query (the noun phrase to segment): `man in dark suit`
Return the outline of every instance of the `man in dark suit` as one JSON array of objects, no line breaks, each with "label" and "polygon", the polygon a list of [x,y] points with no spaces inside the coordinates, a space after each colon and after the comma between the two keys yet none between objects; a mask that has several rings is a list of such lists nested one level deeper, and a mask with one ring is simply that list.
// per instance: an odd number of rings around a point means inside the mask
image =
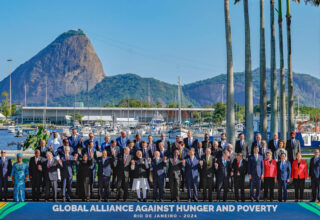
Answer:
[{"label": "man in dark suit", "polygon": [[190,203],[192,198],[192,194],[191,190],[193,189],[193,199],[196,203],[198,200],[198,194],[197,187],[199,175],[199,168],[200,168],[199,164],[199,160],[196,158],[195,153],[195,149],[193,148],[192,147],[189,151],[189,157],[186,158],[183,163],[185,168],[185,180],[187,184],[188,194],[188,199]]},{"label": "man in dark suit", "polygon": [[63,201],[64,203],[67,199],[68,202],[71,202],[72,192],[72,185],[73,171],[73,167],[75,164],[75,160],[73,156],[72,156],[70,152],[71,148],[68,146],[67,145],[64,149],[64,153],[62,157],[61,158],[62,163],[61,166],[62,167],[61,171],[62,183],[62,193]]},{"label": "man in dark suit", "polygon": [[203,201],[206,201],[208,198],[210,203],[211,201],[212,203],[212,190],[213,180],[215,169],[214,165],[215,161],[215,159],[211,154],[211,148],[207,147],[209,148],[206,148],[205,155],[202,156],[200,163],[201,174],[200,179],[201,184],[202,182],[203,190]]},{"label": "man in dark suit", "polygon": [[32,200],[35,201],[39,201],[40,199],[41,193],[40,189],[43,180],[42,163],[44,160],[45,159],[40,156],[40,151],[41,150],[37,149],[35,151],[35,156],[31,157],[29,161],[29,179],[31,180],[32,190]]},{"label": "man in dark suit", "polygon": [[226,150],[227,145],[228,146],[226,133],[221,133],[221,140],[219,142],[219,148],[223,150],[222,151]]},{"label": "man in dark suit", "polygon": [[[94,147],[94,143],[93,141],[89,141],[88,146],[88,147],[83,149],[82,151],[82,155],[87,154],[90,159],[93,154],[94,156],[94,158],[97,159],[96,152],[96,148]],[[93,185],[95,181],[95,177],[96,171],[95,161],[93,161],[91,166],[92,172],[90,180],[90,183],[91,195],[93,190]]]},{"label": "man in dark suit", "polygon": [[206,133],[204,136],[204,140],[202,142],[202,146],[204,150],[204,153],[208,147],[209,148],[212,150],[212,145],[213,145],[212,141],[209,140],[209,135]]},{"label": "man in dark suit", "polygon": [[[259,202],[261,189],[261,180],[263,179],[264,171],[264,162],[262,157],[259,153],[259,146],[257,145],[256,144],[253,150],[253,155],[250,156],[248,162],[248,174],[250,182],[250,195],[252,203],[255,199],[258,203]],[[254,188],[256,189],[256,193],[254,197]]]},{"label": "man in dark suit", "polygon": [[100,203],[103,199],[105,201],[103,202],[108,202],[109,196],[110,182],[110,178],[112,173],[112,169],[114,165],[114,160],[116,153],[116,151],[113,151],[111,158],[110,156],[109,158],[106,150],[103,150],[102,153],[102,157],[101,157],[97,160],[98,168],[98,173],[99,193],[99,199]]},{"label": "man in dark suit", "polygon": [[296,160],[296,153],[301,152],[301,150],[300,141],[295,139],[296,135],[296,134],[293,130],[290,134],[291,139],[289,141],[288,139],[286,145],[287,155],[288,153],[287,157],[291,164],[292,164],[293,160]]},{"label": "man in dark suit", "polygon": [[212,150],[212,155],[216,158],[222,157],[222,150],[219,146],[219,144],[216,140],[215,142],[214,140]]},{"label": "man in dark suit", "polygon": [[193,133],[190,129],[187,134],[188,137],[186,138],[184,138],[184,143],[186,148],[189,149],[193,148],[196,149],[197,147],[198,140],[197,139],[193,137]]},{"label": "man in dark suit", "polygon": [[46,142],[45,140],[41,140],[40,142],[40,146],[39,146],[35,149],[38,149],[40,152],[40,156],[44,158],[46,158],[46,153],[48,152],[48,148],[46,146]]},{"label": "man in dark suit", "polygon": [[198,142],[197,147],[196,149],[195,147],[195,154],[198,159],[201,160],[203,155],[205,155],[205,150],[202,145],[202,142]]},{"label": "man in dark suit", "polygon": [[[113,155],[113,151],[115,151],[115,156],[117,157],[121,152],[121,150],[119,146],[117,146],[117,144],[116,140],[111,140],[110,145],[108,146],[106,146],[105,150],[106,150],[108,155]],[[101,153],[103,151],[102,149]]]},{"label": "man in dark suit", "polygon": [[182,136],[177,135],[176,137],[176,141],[173,143],[172,144],[170,149],[172,153],[173,152],[177,149],[178,149],[178,146],[180,142],[183,142],[184,143],[182,138],[180,137]]},{"label": "man in dark suit", "polygon": [[[275,155],[275,153],[278,148],[279,139],[278,138],[278,134],[276,131],[273,135],[273,139],[269,141],[268,146],[268,148],[272,151],[272,155]],[[275,157],[274,159],[276,159]]]},{"label": "man in dark suit", "polygon": [[61,167],[62,162],[61,160],[59,165],[59,162],[55,159],[54,159],[52,154],[51,152],[47,152],[47,160],[45,160],[42,167],[44,168],[45,177],[46,183],[46,193],[45,197],[46,203],[49,199],[50,195],[50,188],[52,189],[53,193],[53,201],[56,202],[57,198],[58,177],[58,173],[57,169]]},{"label": "man in dark suit", "polygon": [[243,159],[247,159],[248,161],[249,153],[249,148],[248,143],[245,139],[245,137],[244,133],[240,133],[238,137],[240,138],[238,139],[240,140],[236,141],[235,148],[235,153],[241,153]]},{"label": "man in dark suit", "polygon": [[251,150],[251,155],[255,154],[254,153],[254,149],[257,145],[259,149],[259,153],[261,153],[262,141],[262,137],[260,133],[259,133],[257,134],[256,135],[256,140],[252,143]]},{"label": "man in dark suit", "polygon": [[124,148],[123,153],[119,154],[117,158],[115,158],[114,165],[115,169],[113,170],[115,171],[114,176],[116,176],[117,182],[117,197],[116,201],[119,201],[121,197],[121,193],[123,192],[123,199],[124,203],[127,200],[128,196],[129,181],[130,173],[131,159],[132,161],[133,157],[130,153],[130,149],[128,147]]},{"label": "man in dark suit", "polygon": [[227,150],[223,151],[222,157],[216,159],[215,167],[217,175],[217,197],[218,203],[220,200],[220,194],[222,189],[224,190],[223,197],[223,201],[224,203],[227,199],[227,194],[229,186],[229,180],[231,172],[231,162],[229,158],[229,153]]},{"label": "man in dark suit", "polygon": [[287,199],[287,183],[291,182],[290,181],[291,171],[291,166],[290,162],[286,160],[286,154],[284,153],[281,154],[281,159],[277,164],[277,171],[278,189],[278,201],[280,202],[284,201],[285,203]]},{"label": "man in dark suit", "polygon": [[11,159],[7,158],[6,155],[6,150],[2,149],[1,151],[0,168],[0,200],[5,199],[3,200],[7,201],[8,183],[8,179],[11,174],[12,166],[12,164]]},{"label": "man in dark suit", "polygon": [[117,146],[119,146],[122,151],[125,147],[127,147],[128,141],[129,143],[129,139],[126,135],[126,132],[125,131],[121,131],[121,136],[117,138],[116,137]]},{"label": "man in dark suit", "polygon": [[[153,199],[154,203],[158,198],[160,199],[157,201],[162,202],[163,200],[163,196],[165,180],[165,175],[167,158],[163,156],[163,160],[160,156],[160,152],[158,151],[157,150],[154,154],[154,157],[151,161],[151,158],[148,159],[148,162],[151,163],[151,169],[153,184]],[[159,191],[159,198],[158,196],[158,190]]]},{"label": "man in dark suit", "polygon": [[161,158],[168,157],[170,156],[170,152],[167,150],[165,150],[164,145],[164,143],[162,142],[160,143],[159,144],[159,150],[160,156]]},{"label": "man in dark suit", "polygon": [[241,201],[244,202],[245,200],[245,193],[244,189],[245,181],[245,176],[247,173],[248,167],[247,160],[243,159],[242,153],[237,153],[236,159],[233,160],[232,165],[232,170],[231,175],[234,179],[234,186],[235,194],[235,198],[238,203],[239,199],[239,189],[241,192]]},{"label": "man in dark suit", "polygon": [[141,149],[142,139],[141,141],[141,136],[138,132],[135,137],[134,143],[135,145],[136,150],[140,150]]},{"label": "man in dark suit", "polygon": [[315,149],[314,152],[314,157],[311,158],[310,162],[309,177],[311,178],[312,192],[312,197],[311,202],[315,202],[317,198],[319,203],[320,201],[320,162],[319,149]]},{"label": "man in dark suit", "polygon": [[[153,157],[152,149],[150,149],[146,141],[142,141],[141,148],[142,153],[142,157],[146,159],[150,158],[154,158]],[[163,146],[163,143],[162,144]]]},{"label": "man in dark suit", "polygon": [[[189,151],[184,146],[184,142],[182,141],[180,141],[177,146],[178,154],[178,156],[180,160],[184,160],[188,157]],[[183,192],[184,190],[186,185],[185,180],[185,174],[184,170],[185,170],[183,166],[182,171],[182,175],[180,188],[181,188]]]},{"label": "man in dark suit", "polygon": [[65,153],[65,148],[68,147],[69,147],[69,153],[72,155],[74,155],[75,152],[74,152],[73,148],[70,147],[69,142],[67,139],[63,139],[63,145],[57,148],[56,155],[57,156],[58,154],[60,158],[64,157]]},{"label": "man in dark suit", "polygon": [[182,161],[179,157],[179,151],[177,150],[175,150],[173,154],[173,157],[169,159],[169,165],[168,174],[170,186],[171,194],[171,202],[176,201],[174,202],[179,202],[179,190],[180,182],[182,178],[182,170],[183,166]]},{"label": "man in dark suit", "polygon": [[158,151],[159,149],[159,143],[162,142],[164,143],[164,149],[170,152],[171,152],[170,146],[170,142],[166,140],[166,136],[165,133],[161,133],[161,139],[157,141],[156,142],[156,146]]}]

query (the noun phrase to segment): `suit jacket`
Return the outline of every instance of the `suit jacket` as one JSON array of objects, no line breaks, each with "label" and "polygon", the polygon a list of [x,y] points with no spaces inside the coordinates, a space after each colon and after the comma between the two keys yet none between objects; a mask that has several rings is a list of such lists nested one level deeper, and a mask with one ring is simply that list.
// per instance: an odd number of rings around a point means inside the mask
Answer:
[{"label": "suit jacket", "polygon": [[218,147],[217,149],[213,149],[212,147],[212,153],[211,153],[215,158],[219,158],[222,157],[222,149]]},{"label": "suit jacket", "polygon": [[114,151],[115,149],[116,153],[115,156],[117,157],[121,152],[122,154],[122,152],[120,148],[120,147],[117,146],[113,148],[109,145],[109,146],[106,147],[106,149],[108,156],[112,156],[112,151]]},{"label": "suit jacket", "polygon": [[84,178],[90,178],[92,176],[92,172],[93,160],[91,160],[91,158],[86,161],[86,162],[82,160],[77,160],[76,163],[78,168],[78,172],[80,180],[83,181]]},{"label": "suit jacket", "polygon": [[217,157],[218,168],[216,169],[216,173],[218,180],[218,181],[222,181],[222,180],[230,177],[230,175],[232,168],[230,159],[228,159],[226,160],[226,164],[224,165],[222,157],[218,158]]},{"label": "suit jacket", "polygon": [[140,150],[141,149],[142,141],[141,139],[138,143],[137,140],[134,140],[134,144],[136,149]]},{"label": "suit jacket", "polygon": [[201,148],[195,148],[195,153],[196,157],[200,160],[201,159],[204,154],[205,156],[205,149]]},{"label": "suit jacket", "polygon": [[255,155],[251,155],[249,158],[248,163],[248,174],[249,174],[253,177],[258,177],[260,178],[264,173],[264,162],[262,157],[259,153],[258,158],[258,160],[255,159]]},{"label": "suit jacket", "polygon": [[170,156],[170,152],[165,150],[163,151],[161,151],[163,152],[159,151],[160,153],[160,157],[162,158],[165,157],[169,157]]},{"label": "suit jacket", "polygon": [[288,155],[287,156],[289,161],[292,162],[296,159],[296,154],[297,152],[301,152],[301,150],[300,141],[296,139],[295,138],[294,143],[292,146],[292,141],[291,139],[286,142],[286,149],[288,153]]},{"label": "suit jacket", "polygon": [[177,179],[181,179],[180,178],[182,171],[183,167],[182,160],[179,159],[179,156],[176,160],[176,162],[174,158],[170,158],[168,162],[169,164],[168,174],[170,181],[173,178]]},{"label": "suit jacket", "polygon": [[213,141],[208,140],[210,141],[204,141],[206,140],[202,141],[202,147],[205,151],[208,147],[209,148],[212,150],[213,143],[211,142]]},{"label": "suit jacket", "polygon": [[110,156],[106,158],[104,162],[102,157],[98,158],[97,162],[98,166],[98,178],[106,177],[110,177],[112,173],[112,169],[114,165],[114,157],[112,156]]},{"label": "suit jacket", "polygon": [[310,163],[309,176],[313,179],[320,179],[320,156],[316,158],[315,157],[311,158]]},{"label": "suit jacket", "polygon": [[42,176],[42,172],[43,174],[42,170],[39,170],[38,167],[39,165],[42,166],[42,164],[45,159],[42,157],[41,156],[39,157],[37,163],[35,160],[35,156],[34,156],[30,158],[29,163],[29,172],[30,178],[31,176],[33,180],[34,179],[41,178]]},{"label": "suit jacket", "polygon": [[58,174],[57,169],[61,167],[60,166],[57,160],[53,158],[51,162],[50,163],[50,168],[48,164],[49,163],[48,160],[45,160],[42,165],[45,176],[45,179],[48,181],[57,181],[58,179]]},{"label": "suit jacket", "polygon": [[267,159],[265,160],[264,161],[264,177],[273,177],[273,178],[277,177],[277,162],[275,160],[271,160],[271,165],[270,163]]},{"label": "suit jacket", "polygon": [[188,138],[184,138],[184,141],[183,139],[186,148],[191,149],[191,148],[195,148],[196,150],[198,142],[198,141],[199,140],[193,137],[192,142],[189,146],[189,140],[188,142],[189,139]]},{"label": "suit jacket", "polygon": [[131,169],[133,172],[133,178],[148,178],[149,170],[149,164],[147,160],[143,158],[135,158],[135,164]]},{"label": "suit jacket", "polygon": [[184,148],[183,147],[181,151],[179,151],[179,159],[182,160],[186,159],[188,156],[188,149]]},{"label": "suit jacket", "polygon": [[144,149],[141,148],[142,153],[142,157],[146,159],[151,158],[153,158],[153,154],[151,149],[150,148]]},{"label": "suit jacket", "polygon": [[242,153],[243,157],[244,158],[248,158],[249,156],[249,149],[248,142],[244,140],[243,143],[243,145],[241,145],[241,141],[239,139],[237,142],[236,140],[235,148],[235,152],[238,153]]},{"label": "suit jacket", "polygon": [[291,173],[291,165],[289,161],[285,161],[284,164],[283,170],[281,167],[281,161],[278,161],[277,166],[277,178],[279,182],[280,180],[287,181],[285,180],[290,179]]},{"label": "suit jacket", "polygon": [[71,136],[67,138],[70,146],[75,152],[79,146],[79,142],[81,137],[78,135],[75,136],[75,137],[71,135]]},{"label": "suit jacket", "polygon": [[12,163],[11,159],[10,159],[7,157],[5,157],[5,161],[2,161],[2,158],[0,158],[0,173],[1,177],[5,178],[6,179],[11,175],[12,167]]},{"label": "suit jacket", "polygon": [[133,156],[129,154],[127,157],[126,161],[124,161],[124,154],[122,153],[123,154],[119,154],[118,157],[115,158],[114,163],[114,167],[115,167],[114,171],[116,176],[118,176],[118,178],[124,177],[129,178],[130,171],[131,171],[130,167],[131,165],[131,161],[133,158]]},{"label": "suit jacket", "polygon": [[254,150],[255,146],[259,146],[259,154],[261,154],[261,150],[262,144],[261,145],[262,140],[259,144],[257,143],[259,142],[255,141],[252,143],[251,150],[251,154],[252,156],[254,154]]},{"label": "suit jacket", "polygon": [[277,140],[277,146],[275,146],[274,141],[274,139],[270,140],[268,144],[268,148],[272,151],[274,157],[274,154],[278,148],[279,140]]},{"label": "suit jacket", "polygon": [[121,147],[120,148],[120,149],[124,149],[127,145],[129,141],[129,138],[127,137],[126,136],[122,142],[122,140],[121,136],[117,138],[116,137],[117,146]]},{"label": "suit jacket", "polygon": [[[88,140],[85,140],[82,144],[83,149],[89,148],[88,147],[90,139],[86,139]],[[98,145],[98,141],[94,139],[94,141],[93,139],[94,144],[93,148],[96,149],[98,149],[99,143]]]},{"label": "suit jacket", "polygon": [[[60,158],[64,157],[65,156],[64,147],[65,146],[61,146],[57,149],[56,154],[57,156],[58,154]],[[70,147],[70,154],[73,155],[75,153],[73,149],[73,148]]]},{"label": "suit jacket", "polygon": [[213,178],[215,172],[215,168],[214,164],[216,160],[211,154],[208,160],[206,155],[203,155],[201,158],[202,162],[203,160],[203,164],[204,165],[200,166],[201,172],[201,177],[206,178]]},{"label": "suit jacket", "polygon": [[238,177],[245,178],[246,173],[247,175],[248,169],[248,162],[244,159],[242,159],[238,167],[238,163],[237,159],[234,159],[231,166],[232,167],[233,175],[234,177]]},{"label": "suit jacket", "polygon": [[66,155],[63,155],[61,158],[62,162],[61,177],[64,178],[72,178],[74,173],[73,170],[73,166],[75,165],[75,161],[74,157],[70,154],[68,157],[68,161]]},{"label": "suit jacket", "polygon": [[153,180],[156,180],[158,178],[165,178],[166,164],[160,157],[157,163],[156,158],[152,159],[150,166],[152,174]]},{"label": "suit jacket", "polygon": [[196,180],[197,182],[199,175],[199,170],[200,168],[199,161],[196,156],[194,156],[192,162],[190,157],[187,157],[185,160],[185,168],[184,166],[185,172],[185,178],[187,182],[192,180]]},{"label": "suit jacket", "polygon": [[40,151],[40,156],[44,158],[46,158],[46,154],[49,150],[48,149],[46,146],[42,148],[41,147],[40,145],[39,147],[35,148]]},{"label": "suit jacket", "polygon": [[103,142],[101,145],[101,148],[99,150],[101,153],[104,149],[108,150],[106,149],[110,148],[110,142],[106,143],[107,142]]},{"label": "suit jacket", "polygon": [[298,160],[294,160],[292,164],[291,178],[296,179],[307,179],[308,177],[308,173],[307,162],[304,160],[300,160],[300,164],[298,167]]},{"label": "suit jacket", "polygon": [[217,146],[221,149],[225,150],[228,144],[227,140],[226,142],[225,140],[223,144],[222,141],[219,141],[218,143],[219,145]]}]

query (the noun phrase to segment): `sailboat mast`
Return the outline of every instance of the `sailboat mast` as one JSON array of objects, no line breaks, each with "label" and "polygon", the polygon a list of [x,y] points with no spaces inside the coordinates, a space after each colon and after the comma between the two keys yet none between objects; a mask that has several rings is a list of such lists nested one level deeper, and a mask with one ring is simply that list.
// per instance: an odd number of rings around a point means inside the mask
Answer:
[{"label": "sailboat mast", "polygon": [[178,78],[178,97],[179,109],[178,116],[179,128],[181,128],[181,90],[180,79],[180,75]]}]

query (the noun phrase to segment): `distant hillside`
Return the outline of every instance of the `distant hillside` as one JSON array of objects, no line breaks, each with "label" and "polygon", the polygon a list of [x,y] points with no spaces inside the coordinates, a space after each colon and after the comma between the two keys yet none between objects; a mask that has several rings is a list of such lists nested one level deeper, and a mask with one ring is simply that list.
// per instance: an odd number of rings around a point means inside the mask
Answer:
[{"label": "distant hillside", "polygon": [[[226,86],[227,74],[222,74],[215,77],[200,81],[188,84],[183,87],[183,91],[186,96],[191,100],[197,100],[198,105],[202,106],[215,104],[217,102],[226,102]],[[300,105],[313,106],[314,100],[314,93],[315,95],[315,102],[316,106],[320,106],[320,79],[307,74],[303,74],[293,73],[294,87],[294,96],[299,96],[300,101]],[[235,102],[244,105],[245,103],[245,75],[242,71],[242,73],[234,73],[235,97]],[[259,98],[260,82],[259,69],[254,69],[253,74],[254,104],[259,104]],[[270,94],[270,72],[271,71],[267,70],[267,94],[269,100]],[[280,76],[278,72],[278,95],[280,91],[279,85]]]},{"label": "distant hillside", "polygon": [[[177,86],[157,80],[153,78],[144,78],[134,74],[124,74],[104,78],[104,80],[97,84],[93,89],[89,91],[89,100],[90,106],[100,106],[100,100],[102,105],[109,104],[109,105],[118,104],[121,99],[134,98],[141,100],[148,101],[148,95],[150,94],[152,103],[159,101],[162,105],[173,103],[177,103]],[[183,105],[187,105],[191,104],[195,106],[213,105],[217,102],[226,102],[226,74],[222,74],[215,77],[193,83],[187,84],[182,87],[183,93]],[[313,106],[313,96],[315,91],[316,99],[316,106],[320,106],[320,79],[311,76],[306,74],[298,74],[294,73],[294,95],[299,95],[301,105]],[[245,101],[245,77],[244,73],[235,73],[235,102],[244,105]],[[254,105],[259,103],[259,69],[255,69],[253,72]],[[49,105],[73,106],[74,96],[67,96],[53,100]],[[83,101],[87,106],[87,92],[82,92],[76,95],[76,101]],[[267,93],[269,98],[270,91],[269,88],[270,83],[269,78],[270,74],[268,70],[267,77]],[[280,90],[278,85],[278,92]]]},{"label": "distant hillside", "polygon": [[[105,74],[101,63],[87,35],[84,34],[82,30],[71,30],[60,35],[51,43],[28,61],[18,67],[12,74],[12,100],[22,103],[24,102],[24,86],[26,83],[27,91],[27,99],[28,103],[36,103],[43,104],[45,99],[46,83],[46,75],[48,78],[48,101],[65,95],[74,94],[86,89],[88,80],[89,89],[91,89],[105,77]],[[4,91],[9,92],[9,76],[0,82],[0,93]]]},{"label": "distant hillside", "polygon": [[[123,74],[119,75],[106,77],[89,92],[89,100],[90,106],[100,106],[100,101],[102,105],[108,104],[111,105],[118,104],[121,99],[134,98],[140,100],[149,101],[149,94],[151,103],[159,102],[163,105],[171,103],[177,103],[177,86],[160,81],[153,78],[144,78],[139,76],[135,74]],[[72,106],[75,97],[77,102],[78,101],[84,102],[85,105],[87,105],[87,92],[81,92],[75,96],[69,96],[58,98],[48,104],[55,105]],[[197,105],[197,102],[193,102],[183,97],[182,102],[185,105],[194,104],[192,105]]]}]

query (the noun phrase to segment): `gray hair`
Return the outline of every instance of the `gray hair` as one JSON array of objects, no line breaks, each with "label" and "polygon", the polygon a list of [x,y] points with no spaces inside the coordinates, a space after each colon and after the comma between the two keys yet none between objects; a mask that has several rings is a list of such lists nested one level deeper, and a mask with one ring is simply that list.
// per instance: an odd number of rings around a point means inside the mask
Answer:
[{"label": "gray hair", "polygon": [[46,156],[51,155],[49,156],[53,156],[54,155],[50,152],[48,152],[47,151]]}]

